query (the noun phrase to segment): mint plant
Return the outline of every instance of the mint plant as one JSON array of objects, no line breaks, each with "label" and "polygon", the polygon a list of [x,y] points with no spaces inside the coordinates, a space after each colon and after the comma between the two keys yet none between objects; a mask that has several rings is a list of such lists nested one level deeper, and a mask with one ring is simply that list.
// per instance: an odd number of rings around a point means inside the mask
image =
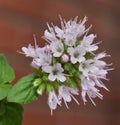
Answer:
[{"label": "mint plant", "polygon": [[48,28],[49,29],[45,30],[43,38],[48,42],[44,47],[39,47],[37,44],[35,36],[34,35],[35,46],[30,45],[29,43],[28,47],[22,47],[22,52],[19,52],[27,57],[32,58],[31,66],[35,69],[35,72],[26,76],[24,76],[20,79],[14,85],[10,84],[15,77],[14,72],[10,65],[8,63],[4,55],[0,54],[0,125],[22,125],[22,117],[23,109],[22,105],[25,104],[30,103],[35,100],[40,96],[42,96],[45,92],[48,97],[47,103],[51,111],[51,115],[53,114],[53,110],[62,105],[62,101],[64,102],[67,109],[69,108],[68,104],[73,100],[79,105],[79,101],[74,97],[80,95],[85,105],[87,101],[86,95],[90,99],[94,106],[96,105],[93,99],[97,97],[103,100],[103,96],[100,92],[99,87],[109,91],[107,87],[103,84],[103,80],[107,80],[106,76],[109,70],[113,70],[108,67],[112,64],[108,64],[104,61],[102,61],[102,58],[109,56],[104,52],[97,54],[94,52],[99,48],[97,43],[93,43],[96,35],[92,34],[88,34],[90,27],[88,28],[85,27],[85,23],[87,20],[86,16],[83,20],[78,21],[78,17],[76,17],[72,20],[67,21],[63,20],[60,16],[61,23],[61,27],[56,26],[52,24],[52,26],[48,24]]},{"label": "mint plant", "polygon": [[22,116],[23,110],[22,106],[18,103],[13,102],[9,102],[7,99],[8,96],[10,91],[11,91],[12,87],[11,83],[15,76],[14,73],[13,69],[11,68],[6,59],[4,55],[2,54],[0,54],[0,125],[21,125],[22,121]]}]

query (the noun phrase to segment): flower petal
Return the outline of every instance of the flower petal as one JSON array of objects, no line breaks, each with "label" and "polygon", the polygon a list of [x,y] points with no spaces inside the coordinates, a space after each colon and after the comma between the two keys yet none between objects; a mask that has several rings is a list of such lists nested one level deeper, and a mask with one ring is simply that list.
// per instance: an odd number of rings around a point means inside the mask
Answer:
[{"label": "flower petal", "polygon": [[44,66],[43,65],[42,70],[47,73],[51,73],[52,71],[52,66]]},{"label": "flower petal", "polygon": [[67,78],[63,75],[65,74],[59,73],[57,76],[57,78],[59,81],[64,82],[66,79]]},{"label": "flower petal", "polygon": [[48,77],[49,80],[54,81],[55,81],[56,77],[56,75],[53,75],[51,72]]}]

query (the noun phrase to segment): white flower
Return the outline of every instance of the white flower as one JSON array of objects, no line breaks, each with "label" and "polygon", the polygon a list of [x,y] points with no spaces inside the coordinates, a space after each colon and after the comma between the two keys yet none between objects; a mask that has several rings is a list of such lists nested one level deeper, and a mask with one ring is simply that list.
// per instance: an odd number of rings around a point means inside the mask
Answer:
[{"label": "white flower", "polygon": [[85,78],[87,77],[81,76],[81,83],[82,93],[81,91],[82,98],[84,103],[87,102],[86,98],[86,94],[87,94],[93,104],[93,105],[97,106],[96,105],[92,98],[100,97],[98,98],[103,99],[103,95],[100,94],[98,89],[96,88],[95,87],[95,82],[90,79]]},{"label": "white flower", "polygon": [[95,105],[94,101],[91,99],[94,98],[99,97],[101,100],[103,97],[99,92],[99,91],[96,87],[104,88],[105,90],[109,91],[106,86],[105,86],[101,80],[101,79],[105,79],[106,81],[106,74],[107,74],[109,69],[107,69],[107,65],[108,66],[104,61],[98,60],[106,56],[106,54],[105,53],[101,53],[99,54],[92,59],[87,60],[81,63],[80,63],[79,67],[79,71],[83,72],[82,73],[81,78],[80,76],[81,82],[82,91],[81,95],[82,93],[82,98],[85,104],[86,100],[87,102],[86,97],[87,94],[88,96],[94,105]]},{"label": "white flower", "polygon": [[23,55],[24,53],[26,57],[30,57],[35,58],[37,57],[36,48],[35,48],[30,44],[29,43],[28,48],[26,47],[22,47]]},{"label": "white flower", "polygon": [[84,25],[87,20],[87,17],[84,17],[84,19],[79,21],[78,23],[78,17],[76,17],[72,20],[70,20],[67,22],[64,20],[63,22],[61,18],[61,24],[63,24],[62,27],[65,33],[65,35],[70,33],[72,35],[76,37],[79,37],[83,35],[86,31],[85,29],[85,25]]},{"label": "white flower", "polygon": [[76,42],[76,36],[75,38],[72,34],[68,33],[66,34],[65,35],[65,40],[64,40],[66,45],[69,46],[74,46]]},{"label": "white flower", "polygon": [[57,35],[60,39],[64,39],[66,45],[69,46],[74,46],[76,42],[76,40],[77,38],[82,36],[87,30],[85,30],[85,26],[84,23],[85,23],[87,19],[86,16],[81,22],[81,19],[78,23],[77,20],[78,22],[77,18],[79,17],[75,17],[73,20],[65,21],[65,20],[63,21],[61,17],[61,25],[62,29],[61,29],[57,27],[55,27],[55,31],[57,34]]},{"label": "white flower", "polygon": [[49,42],[54,42],[58,41],[58,40],[55,33],[54,28],[55,27],[50,27],[48,23],[47,25],[49,30],[50,31],[46,30],[45,29],[44,36],[43,38]]},{"label": "white flower", "polygon": [[39,51],[43,49],[44,48],[46,47],[41,48],[39,47],[38,46],[36,42],[36,38],[34,34],[33,38],[34,36],[35,47],[30,44],[29,43],[28,47],[22,47],[22,51],[24,51],[19,53],[25,54],[26,57],[32,57],[34,59],[38,57],[38,55]]},{"label": "white flower", "polygon": [[81,20],[78,24],[77,22],[77,18],[77,17],[73,19],[75,20],[71,20],[67,22],[64,22],[65,24],[64,28],[65,26],[64,30],[65,34],[64,33],[65,44],[69,46],[71,46],[75,45],[76,39],[81,36],[86,32],[85,29],[84,23],[86,22],[86,16],[81,23]]},{"label": "white flower", "polygon": [[60,57],[62,54],[64,50],[64,47],[62,42],[60,41],[56,42],[52,42],[50,45],[50,48],[53,53],[53,56],[56,57]]},{"label": "white flower", "polygon": [[45,45],[47,46],[40,48],[42,47],[38,47],[37,43],[36,45],[36,40],[35,43],[35,47],[34,47],[29,44],[27,49],[27,47],[22,47],[22,49],[23,53],[21,52],[19,53],[25,54],[27,57],[32,57],[33,59],[31,65],[31,66],[37,69],[41,66],[46,65],[47,65],[51,64],[52,60],[52,56],[50,52],[50,48],[49,45]]},{"label": "white flower", "polygon": [[98,60],[104,57],[111,56],[109,55],[108,55],[104,52],[102,52],[98,54],[95,58],[97,60]]},{"label": "white flower", "polygon": [[[91,34],[87,36],[85,35],[82,40],[80,41],[80,45],[83,49],[85,49],[85,51],[90,52],[94,51],[98,49],[98,46],[96,44],[92,44],[93,43],[93,41],[96,36],[96,35]],[[91,44],[92,44],[92,45]]]},{"label": "white flower", "polygon": [[102,77],[102,78],[96,75],[89,75],[89,79],[93,80],[96,86],[101,87],[99,88],[103,88],[108,91],[110,91],[108,89],[103,83],[100,79],[107,79],[105,78]]},{"label": "white flower", "polygon": [[[93,59],[94,63],[94,66],[97,67],[98,67],[99,71],[97,71],[94,73],[96,77],[100,79],[104,79],[107,80],[106,77],[107,74],[109,70],[114,70],[112,69],[108,69],[108,65],[109,66],[112,64],[107,64],[107,63],[103,61],[98,59],[99,58],[100,58],[101,55],[102,57],[102,53],[100,54],[99,54]],[[106,54],[106,56],[107,56],[107,55]],[[98,56],[99,56],[99,57],[98,57]]]},{"label": "white flower", "polygon": [[107,90],[108,92],[108,90],[105,85],[104,85],[100,79],[106,79],[106,74],[108,73],[107,69],[104,69],[107,64],[103,61],[102,61],[95,59],[89,59],[91,60],[87,60],[83,62],[79,65],[79,71],[81,71],[83,76],[87,78],[89,80],[90,80],[94,81],[95,85],[99,87],[101,87]]},{"label": "white flower", "polygon": [[104,61],[100,60],[101,58],[106,57],[111,55],[107,55],[105,52],[101,52],[103,53],[100,53],[94,57],[94,61],[95,65],[99,67],[101,69],[107,68],[106,67],[111,65],[112,64],[108,64]]},{"label": "white flower", "polygon": [[60,63],[57,63],[52,66],[43,66],[42,68],[44,72],[49,73],[50,73],[48,77],[49,80],[54,81],[57,79],[59,81],[63,82],[67,79],[66,78],[62,72],[65,70],[62,68]]},{"label": "white flower", "polygon": [[52,92],[50,92],[48,98],[48,104],[51,110],[51,116],[53,113],[53,109],[54,111],[57,107],[57,103],[59,105],[61,105],[61,103],[57,96],[56,95],[54,91]]},{"label": "white flower", "polygon": [[51,64],[52,60],[52,55],[49,53],[45,53],[44,51],[40,53],[39,52],[39,57],[34,59],[33,61],[34,65],[39,66],[37,67],[44,66]]},{"label": "white flower", "polygon": [[64,35],[64,29],[61,29],[57,26],[55,26],[54,29],[56,33],[56,36],[60,38],[61,39],[65,38],[63,37]]},{"label": "white flower", "polygon": [[49,31],[47,30],[45,30],[44,37],[47,41],[52,42],[58,42],[60,40],[64,40],[64,43],[68,46],[74,46],[76,42],[76,40],[77,38],[82,36],[87,30],[88,32],[88,28],[86,31],[85,26],[86,25],[84,25],[87,19],[85,16],[84,19],[79,21],[79,23],[77,18],[79,17],[75,17],[73,20],[65,21],[64,19],[64,22],[60,16],[61,22],[61,28],[60,28],[57,26],[52,25],[52,27],[48,26],[50,25],[48,24],[47,23]]},{"label": "white flower", "polygon": [[94,60],[90,59],[92,60],[85,60],[84,62],[80,63],[79,67],[79,71],[81,71],[84,76],[87,77],[90,73],[94,74],[99,71],[99,67],[98,67],[94,64]]},{"label": "white flower", "polygon": [[78,91],[79,90],[75,89],[62,85],[61,87],[60,85],[58,92],[59,90],[59,94],[58,97],[61,101],[62,97],[67,108],[69,108],[67,104],[67,102],[71,102],[72,98],[73,98],[75,102],[79,105],[79,103],[75,98],[73,95],[79,95],[78,92]]},{"label": "white flower", "polygon": [[37,48],[36,53],[37,51],[37,57],[35,58],[33,58],[33,60],[31,64],[34,68],[39,68],[41,66],[50,65],[52,61],[52,56],[50,52],[50,48],[47,44],[46,46],[42,48],[38,47],[40,48]]},{"label": "white flower", "polygon": [[95,58],[83,61],[84,62],[80,63],[79,68],[79,72],[80,70],[83,74],[83,75],[87,77],[90,73],[91,74],[98,76],[101,76],[101,78],[106,78],[106,75],[108,72],[106,68],[107,64],[103,61],[99,60],[95,57]]},{"label": "white flower", "polygon": [[85,60],[85,56],[84,58],[85,53],[84,49],[83,49],[79,46],[75,47],[77,48],[70,47],[67,49],[69,50],[67,50],[71,57],[70,59],[73,64],[77,63],[78,61],[80,63]]}]

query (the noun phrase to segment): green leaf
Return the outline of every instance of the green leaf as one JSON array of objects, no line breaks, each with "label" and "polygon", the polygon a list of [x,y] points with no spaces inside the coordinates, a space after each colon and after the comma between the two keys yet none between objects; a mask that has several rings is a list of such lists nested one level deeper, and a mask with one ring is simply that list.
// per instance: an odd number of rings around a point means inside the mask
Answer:
[{"label": "green leaf", "polygon": [[12,87],[12,85],[8,84],[0,84],[0,100],[4,99],[8,94],[8,93]]},{"label": "green leaf", "polygon": [[33,83],[35,78],[35,74],[31,74],[29,75],[24,77],[19,80],[12,88],[9,93],[7,98],[8,102],[15,102],[23,104],[28,103],[36,99],[37,99],[38,95],[36,91],[36,87],[33,86]]},{"label": "green leaf", "polygon": [[0,54],[0,83],[4,83],[11,82],[14,78],[15,77],[13,69],[11,68],[7,61],[7,60],[4,55]]},{"label": "green leaf", "polygon": [[22,117],[23,109],[21,105],[16,103],[8,103],[4,102],[6,103],[1,103],[0,106],[0,125],[21,125],[22,123]]}]

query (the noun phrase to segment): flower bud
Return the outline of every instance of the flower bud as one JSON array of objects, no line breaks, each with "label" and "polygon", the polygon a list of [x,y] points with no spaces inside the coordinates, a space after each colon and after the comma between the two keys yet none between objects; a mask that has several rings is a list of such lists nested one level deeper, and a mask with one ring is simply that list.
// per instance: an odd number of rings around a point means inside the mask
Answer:
[{"label": "flower bud", "polygon": [[46,90],[48,94],[49,93],[53,91],[54,91],[54,89],[52,85],[51,84],[47,84]]},{"label": "flower bud", "polygon": [[64,62],[68,62],[69,60],[69,56],[67,54],[63,54],[62,57],[62,61]]},{"label": "flower bud", "polygon": [[48,76],[49,75],[44,74],[42,78],[43,81],[45,82],[49,81]]},{"label": "flower bud", "polygon": [[33,83],[34,87],[36,87],[40,85],[42,81],[40,78],[36,78],[38,79],[35,79]]},{"label": "flower bud", "polygon": [[40,84],[37,90],[37,93],[40,95],[42,95],[45,89],[45,84]]}]

